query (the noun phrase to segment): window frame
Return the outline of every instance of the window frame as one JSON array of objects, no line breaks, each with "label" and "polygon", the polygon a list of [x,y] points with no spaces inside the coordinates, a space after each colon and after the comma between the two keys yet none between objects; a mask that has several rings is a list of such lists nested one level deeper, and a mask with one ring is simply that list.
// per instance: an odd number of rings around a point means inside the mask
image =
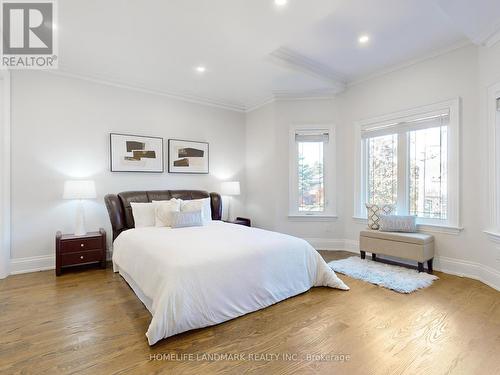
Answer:
[{"label": "window frame", "polygon": [[[289,131],[289,206],[288,218],[325,219],[337,218],[336,203],[336,135],[335,126],[331,124],[291,124]],[[329,141],[323,145],[323,169],[324,173],[323,180],[324,188],[325,210],[321,212],[314,211],[308,212],[299,211],[298,199],[299,195],[298,182],[298,144],[295,139],[296,132],[305,131],[311,131],[313,130],[328,131],[329,135]]]},{"label": "window frame", "polygon": [[[364,205],[367,195],[366,189],[367,157],[366,143],[363,139],[362,131],[369,128],[405,122],[410,122],[418,118],[445,111],[449,112],[448,135],[448,151],[447,155],[448,169],[448,205],[447,220],[424,218],[416,218],[420,229],[432,231],[432,230],[443,231],[449,233],[458,233],[463,229],[460,224],[460,151],[459,147],[461,116],[460,110],[461,104],[461,98],[454,99],[397,112],[361,121],[355,122],[355,160],[354,219],[358,221],[365,221],[367,217],[366,209]],[[409,213],[409,140],[409,136],[399,137],[397,150],[398,154],[398,180],[397,213],[402,214]],[[400,134],[408,134],[403,125],[401,130],[394,132]]]},{"label": "window frame", "polygon": [[484,232],[491,240],[497,243],[500,242],[500,156],[500,112],[497,107],[497,99],[500,98],[500,82],[492,85],[488,88],[487,104],[488,118],[488,175],[489,181],[488,186],[490,187],[488,193],[490,212],[488,227]]}]

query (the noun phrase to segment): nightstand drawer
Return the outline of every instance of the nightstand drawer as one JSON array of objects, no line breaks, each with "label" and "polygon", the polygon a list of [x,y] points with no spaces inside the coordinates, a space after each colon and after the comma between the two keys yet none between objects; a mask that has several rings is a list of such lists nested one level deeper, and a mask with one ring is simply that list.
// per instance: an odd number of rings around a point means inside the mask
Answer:
[{"label": "nightstand drawer", "polygon": [[61,242],[61,253],[68,253],[86,251],[91,250],[102,249],[102,241],[101,236],[97,238],[90,238],[70,240],[66,240]]},{"label": "nightstand drawer", "polygon": [[77,253],[67,253],[62,255],[62,266],[82,264],[92,262],[97,262],[102,260],[103,254],[102,250],[96,250],[92,251],[81,251]]}]

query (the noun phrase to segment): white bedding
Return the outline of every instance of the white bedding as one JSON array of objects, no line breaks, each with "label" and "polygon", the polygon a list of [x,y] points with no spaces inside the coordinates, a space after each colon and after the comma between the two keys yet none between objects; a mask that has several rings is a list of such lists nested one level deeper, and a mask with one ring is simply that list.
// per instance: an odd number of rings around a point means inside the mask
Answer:
[{"label": "white bedding", "polygon": [[290,297],[306,291],[313,286],[326,286],[345,290],[349,289],[333,272],[315,249],[304,240],[283,234],[217,221],[213,221],[204,226],[173,229],[153,227],[131,229],[121,233],[114,242],[113,257],[114,269],[122,274],[129,283],[133,282],[133,289],[146,304],[152,315],[152,321],[146,334],[150,346],[164,338],[189,330],[217,324],[263,308]]}]

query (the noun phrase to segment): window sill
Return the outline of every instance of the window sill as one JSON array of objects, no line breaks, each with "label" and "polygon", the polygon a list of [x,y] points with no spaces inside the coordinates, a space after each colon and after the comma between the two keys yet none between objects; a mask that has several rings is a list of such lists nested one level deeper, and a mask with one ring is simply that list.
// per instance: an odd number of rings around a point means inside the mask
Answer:
[{"label": "window sill", "polygon": [[330,221],[338,219],[338,216],[335,214],[315,214],[311,215],[301,214],[288,214],[288,219],[295,221]]},{"label": "window sill", "polygon": [[433,224],[417,224],[419,231],[435,233],[439,233],[456,235],[460,234],[463,230],[464,228],[462,227],[445,225]]},{"label": "window sill", "polygon": [[[446,225],[434,224],[417,224],[418,230],[424,232],[439,233],[457,235],[462,232],[464,228],[462,227]],[[354,216],[353,221],[359,224],[368,224],[368,219],[366,218]],[[498,234],[499,240],[500,242],[500,234]]]},{"label": "window sill", "polygon": [[487,236],[490,240],[496,243],[500,243],[500,233],[498,232],[493,231],[489,231],[485,230],[486,231],[483,231]]},{"label": "window sill", "polygon": [[368,219],[366,217],[354,216],[352,218],[354,222],[358,223],[359,224],[366,224],[368,223]]}]

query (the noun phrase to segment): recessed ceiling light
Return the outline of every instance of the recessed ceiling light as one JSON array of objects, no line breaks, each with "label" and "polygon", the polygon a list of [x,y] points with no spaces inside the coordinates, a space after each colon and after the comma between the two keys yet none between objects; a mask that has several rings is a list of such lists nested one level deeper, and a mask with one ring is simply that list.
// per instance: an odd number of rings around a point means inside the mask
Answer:
[{"label": "recessed ceiling light", "polygon": [[362,35],[358,38],[358,42],[361,44],[365,44],[369,42],[370,41],[370,37],[369,36],[365,34],[366,35]]},{"label": "recessed ceiling light", "polygon": [[195,69],[198,73],[202,73],[206,72],[206,67],[201,65],[199,67],[198,65]]},{"label": "recessed ceiling light", "polygon": [[288,0],[274,0],[275,4],[275,5],[279,6],[283,6],[287,4]]}]

